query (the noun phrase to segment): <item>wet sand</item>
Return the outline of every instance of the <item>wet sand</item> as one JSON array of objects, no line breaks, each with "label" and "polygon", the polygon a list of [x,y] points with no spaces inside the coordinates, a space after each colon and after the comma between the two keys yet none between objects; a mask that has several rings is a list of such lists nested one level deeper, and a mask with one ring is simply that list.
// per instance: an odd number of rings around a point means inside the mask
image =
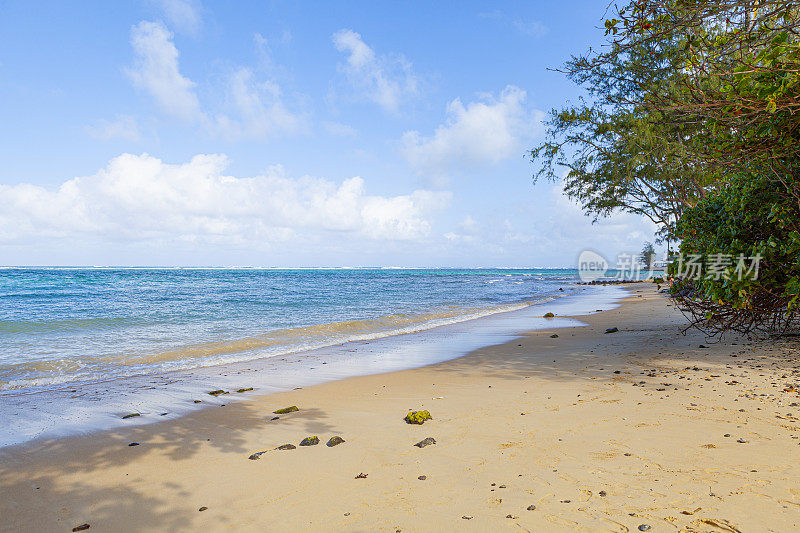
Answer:
[{"label": "wet sand", "polygon": [[[791,531],[800,528],[800,395],[791,386],[800,382],[800,358],[796,341],[752,342],[734,337],[713,345],[697,332],[681,333],[686,319],[650,284],[637,284],[621,308],[580,318],[588,326],[534,331],[514,341],[478,350],[458,359],[412,370],[353,378],[227,404],[163,422],[0,449],[0,529],[11,531],[67,531],[86,523],[92,531],[186,531],[253,530],[276,531],[485,531],[490,529],[532,531],[637,531],[641,524],[653,531]],[[407,425],[402,418],[411,409],[428,409],[434,418],[422,425]],[[321,444],[277,452],[273,448],[318,434]],[[301,410],[273,419],[273,410],[295,404]],[[324,444],[335,434],[347,441],[333,448]],[[437,443],[420,449],[412,445],[431,436]],[[603,334],[608,327],[619,327],[619,333]],[[249,455],[266,450],[256,461]]]}]

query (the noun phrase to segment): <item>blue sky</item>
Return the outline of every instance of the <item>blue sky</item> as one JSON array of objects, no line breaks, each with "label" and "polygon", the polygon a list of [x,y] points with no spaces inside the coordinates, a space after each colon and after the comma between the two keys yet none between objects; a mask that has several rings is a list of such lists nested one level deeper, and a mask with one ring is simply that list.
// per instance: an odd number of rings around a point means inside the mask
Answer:
[{"label": "blue sky", "polygon": [[562,74],[548,70],[601,41],[604,5],[595,1],[496,2],[489,8],[476,2],[205,2],[186,0],[146,0],[125,2],[1,2],[0,15],[0,264],[343,266],[573,266],[579,251],[591,247],[611,257],[620,252],[635,252],[652,237],[653,225],[627,214],[594,225],[560,194],[559,184],[531,182],[532,167],[524,151],[541,140],[544,113],[581,94]]}]

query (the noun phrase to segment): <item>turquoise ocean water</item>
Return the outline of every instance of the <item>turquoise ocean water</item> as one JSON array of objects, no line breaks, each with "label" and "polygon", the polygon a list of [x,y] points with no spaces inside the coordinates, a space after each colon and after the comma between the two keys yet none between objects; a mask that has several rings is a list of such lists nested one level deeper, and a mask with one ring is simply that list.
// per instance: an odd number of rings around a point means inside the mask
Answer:
[{"label": "turquoise ocean water", "polygon": [[258,394],[352,376],[409,368],[454,358],[480,347],[509,340],[524,330],[578,324],[570,319],[542,320],[544,306],[560,315],[591,313],[598,307],[608,308],[625,292],[613,287],[578,287],[577,271],[560,269],[340,269],[36,268],[1,268],[0,273],[0,420],[0,445],[19,443],[41,436],[66,434],[113,427],[127,411],[142,412],[142,416],[125,424],[150,422],[177,415],[217,401],[203,393],[218,388],[255,388]]}]

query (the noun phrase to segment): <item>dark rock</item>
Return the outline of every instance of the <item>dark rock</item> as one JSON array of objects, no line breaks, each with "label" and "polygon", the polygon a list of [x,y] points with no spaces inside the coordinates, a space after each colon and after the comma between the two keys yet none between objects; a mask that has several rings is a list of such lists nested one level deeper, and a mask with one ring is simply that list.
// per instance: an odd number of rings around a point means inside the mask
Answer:
[{"label": "dark rock", "polygon": [[549,337],[552,338],[557,338],[560,336],[557,334],[553,334]]},{"label": "dark rock", "polygon": [[511,515],[512,514],[508,514],[507,516],[506,514],[506,518],[512,519],[516,519],[519,517],[515,516]]},{"label": "dark rock", "polygon": [[292,450],[296,449],[296,446],[292,444],[283,444],[274,449],[279,450]]},{"label": "dark rock", "polygon": [[531,511],[536,510],[536,506],[534,505],[529,505],[527,508],[527,510]]},{"label": "dark rock", "polygon": [[193,403],[201,403],[201,400],[193,400]]},{"label": "dark rock", "polygon": [[209,507],[203,506],[198,509],[199,513],[200,512],[206,511],[208,508]]},{"label": "dark rock", "polygon": [[543,315],[544,318],[553,318],[555,316],[552,312],[548,312]]},{"label": "dark rock", "polygon": [[647,531],[651,529],[651,526],[650,526],[646,524],[642,524],[638,526],[638,530],[641,531]]},{"label": "dark rock", "polygon": [[266,451],[266,450],[258,452],[252,454],[247,458],[250,460],[259,460],[261,455],[267,452]]},{"label": "dark rock", "polygon": [[428,410],[423,410],[419,411],[410,411],[404,418],[405,422],[409,424],[414,424],[419,425],[423,424],[427,420],[433,419],[432,418]]},{"label": "dark rock", "polygon": [[299,445],[302,446],[311,446],[319,444],[320,440],[317,435],[304,438]]},{"label": "dark rock", "polygon": [[342,437],[338,436],[334,436],[329,439],[325,446],[332,447],[345,442],[345,441]]},{"label": "dark rock", "polygon": [[88,529],[92,526],[89,525],[91,524],[85,523],[72,528],[72,531],[75,532],[83,531]]},{"label": "dark rock", "polygon": [[356,477],[355,475],[355,479],[363,479],[367,478],[368,474],[363,473],[359,473]]},{"label": "dark rock", "polygon": [[423,448],[425,447],[436,443],[435,439],[432,437],[428,437],[413,445],[419,448]]},{"label": "dark rock", "polygon": [[602,490],[598,492],[599,496],[604,497],[607,495],[606,491]]},{"label": "dark rock", "polygon": [[273,416],[270,420],[272,421],[277,420],[281,417],[276,416],[274,418]]},{"label": "dark rock", "polygon": [[255,390],[252,388],[254,387],[250,387],[246,388],[241,388],[236,391],[238,393],[242,393]]},{"label": "dark rock", "polygon": [[736,440],[737,443],[746,443],[747,441],[741,438]]},{"label": "dark rock", "polygon": [[427,476],[423,475],[419,476],[418,477],[419,480],[423,480],[423,481],[427,479]]},{"label": "dark rock", "polygon": [[217,389],[219,390],[216,390],[208,392],[208,394],[216,397],[217,396],[225,394],[229,394],[227,392],[221,389]]},{"label": "dark rock", "polygon": [[291,407],[282,408],[277,410],[272,413],[276,414],[287,414],[293,412],[299,411],[299,408],[296,406],[289,406]]},{"label": "dark rock", "polygon": [[132,413],[122,416],[122,419],[128,419],[141,416],[140,413]]},{"label": "dark rock", "polygon": [[619,370],[617,370],[612,373],[616,374],[620,374],[622,372]]},{"label": "dark rock", "polygon": [[606,329],[604,333],[606,334],[615,333],[619,331],[617,327],[612,327],[607,329]]},{"label": "dark rock", "polygon": [[469,515],[464,515],[463,514],[462,519],[468,520],[471,520],[473,517]]},{"label": "dark rock", "polygon": [[141,444],[137,442],[132,442],[128,444],[129,447],[138,446]]}]

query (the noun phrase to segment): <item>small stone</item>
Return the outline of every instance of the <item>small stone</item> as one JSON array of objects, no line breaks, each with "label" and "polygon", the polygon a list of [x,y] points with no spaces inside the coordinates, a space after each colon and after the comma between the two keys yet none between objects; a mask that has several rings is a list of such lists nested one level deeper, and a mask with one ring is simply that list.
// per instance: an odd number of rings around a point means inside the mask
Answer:
[{"label": "small stone", "polygon": [[741,438],[740,438],[735,442],[740,443],[746,443],[747,441]]},{"label": "small stone", "polygon": [[505,485],[501,485],[497,488],[505,489],[503,488],[507,488],[507,486]]},{"label": "small stone", "polygon": [[641,531],[647,531],[651,529],[651,526],[650,526],[646,524],[642,524],[638,526],[638,530]]},{"label": "small stone", "polygon": [[138,446],[141,444],[137,442],[132,442],[128,444],[129,447]]},{"label": "small stone", "polygon": [[620,374],[622,372],[619,370],[617,370],[612,373],[616,374]]},{"label": "small stone", "polygon": [[302,446],[311,446],[319,444],[320,440],[319,440],[318,436],[311,436],[305,438],[301,441],[299,445]]},{"label": "small stone", "polygon": [[266,453],[266,449],[265,451],[257,452],[253,454],[252,454],[247,458],[250,460],[259,460],[261,455],[265,453]]},{"label": "small stone", "polygon": [[629,453],[624,453],[624,456],[630,456],[633,454]]},{"label": "small stone", "polygon": [[201,403],[201,400],[193,400],[193,403]]},{"label": "small stone", "polygon": [[368,474],[363,473],[359,473],[356,477],[355,475],[355,479],[363,479],[367,478]]},{"label": "small stone", "polygon": [[414,424],[419,425],[423,424],[427,420],[433,419],[432,418],[428,410],[423,410],[419,411],[410,411],[404,418],[405,422],[409,424]]},{"label": "small stone", "polygon": [[299,411],[299,408],[296,406],[289,406],[291,407],[282,408],[277,410],[272,413],[276,414],[287,414],[293,412]]},{"label": "small stone", "polygon": [[350,513],[348,512],[343,514],[345,515],[343,516],[350,516]]},{"label": "small stone", "polygon": [[269,420],[274,421],[280,419],[280,417],[278,416],[274,416],[276,417],[273,417]]},{"label": "small stone", "polygon": [[463,514],[462,519],[467,520],[471,520],[473,517],[469,515],[464,515]]},{"label": "small stone", "polygon": [[527,508],[528,511],[532,511],[536,510],[536,506],[534,505],[529,505]]},{"label": "small stone", "polygon": [[505,518],[515,519],[519,518],[510,514],[509,514],[505,516],[507,517]]},{"label": "small stone", "polygon": [[549,337],[552,338],[557,338],[560,336],[557,334],[553,334]]},{"label": "small stone", "polygon": [[215,397],[220,395],[227,394],[227,392],[221,389],[217,389],[219,390],[216,390],[208,392],[209,395],[215,396]]},{"label": "small stone", "polygon": [[242,393],[255,390],[252,388],[254,387],[250,387],[246,388],[241,388],[236,391],[238,393]]},{"label": "small stone", "polygon": [[606,334],[615,333],[619,331],[617,327],[614,327],[606,329],[604,333]]},{"label": "small stone", "polygon": [[731,435],[727,433],[723,435],[725,436],[723,437],[730,437]]},{"label": "small stone", "polygon": [[422,480],[423,481],[427,479],[427,476],[423,475],[419,476],[418,475],[418,480]]},{"label": "small stone", "polygon": [[435,439],[432,437],[428,437],[413,445],[419,448],[423,448],[425,447],[436,443]]},{"label": "small stone", "polygon": [[279,450],[292,450],[296,449],[296,446],[292,444],[283,444],[274,449]]},{"label": "small stone", "polygon": [[73,532],[77,532],[86,530],[90,528],[90,524],[86,523],[73,527],[72,530]]},{"label": "small stone", "polygon": [[565,503],[566,504],[571,503],[571,500],[567,499],[563,500],[561,500],[561,503]]},{"label": "small stone", "polygon": [[128,419],[141,416],[140,413],[136,412],[138,413],[132,413],[122,416],[122,419]]},{"label": "small stone", "polygon": [[345,441],[342,437],[338,436],[334,436],[329,439],[325,446],[332,447],[345,442]]},{"label": "small stone", "polygon": [[555,316],[552,312],[548,312],[543,315],[544,318],[553,318]]},{"label": "small stone", "polygon": [[605,497],[607,495],[606,491],[602,490],[600,491],[599,491],[598,495],[602,497]]},{"label": "small stone", "polygon": [[199,513],[200,512],[206,511],[208,508],[209,507],[203,506],[198,509]]}]

